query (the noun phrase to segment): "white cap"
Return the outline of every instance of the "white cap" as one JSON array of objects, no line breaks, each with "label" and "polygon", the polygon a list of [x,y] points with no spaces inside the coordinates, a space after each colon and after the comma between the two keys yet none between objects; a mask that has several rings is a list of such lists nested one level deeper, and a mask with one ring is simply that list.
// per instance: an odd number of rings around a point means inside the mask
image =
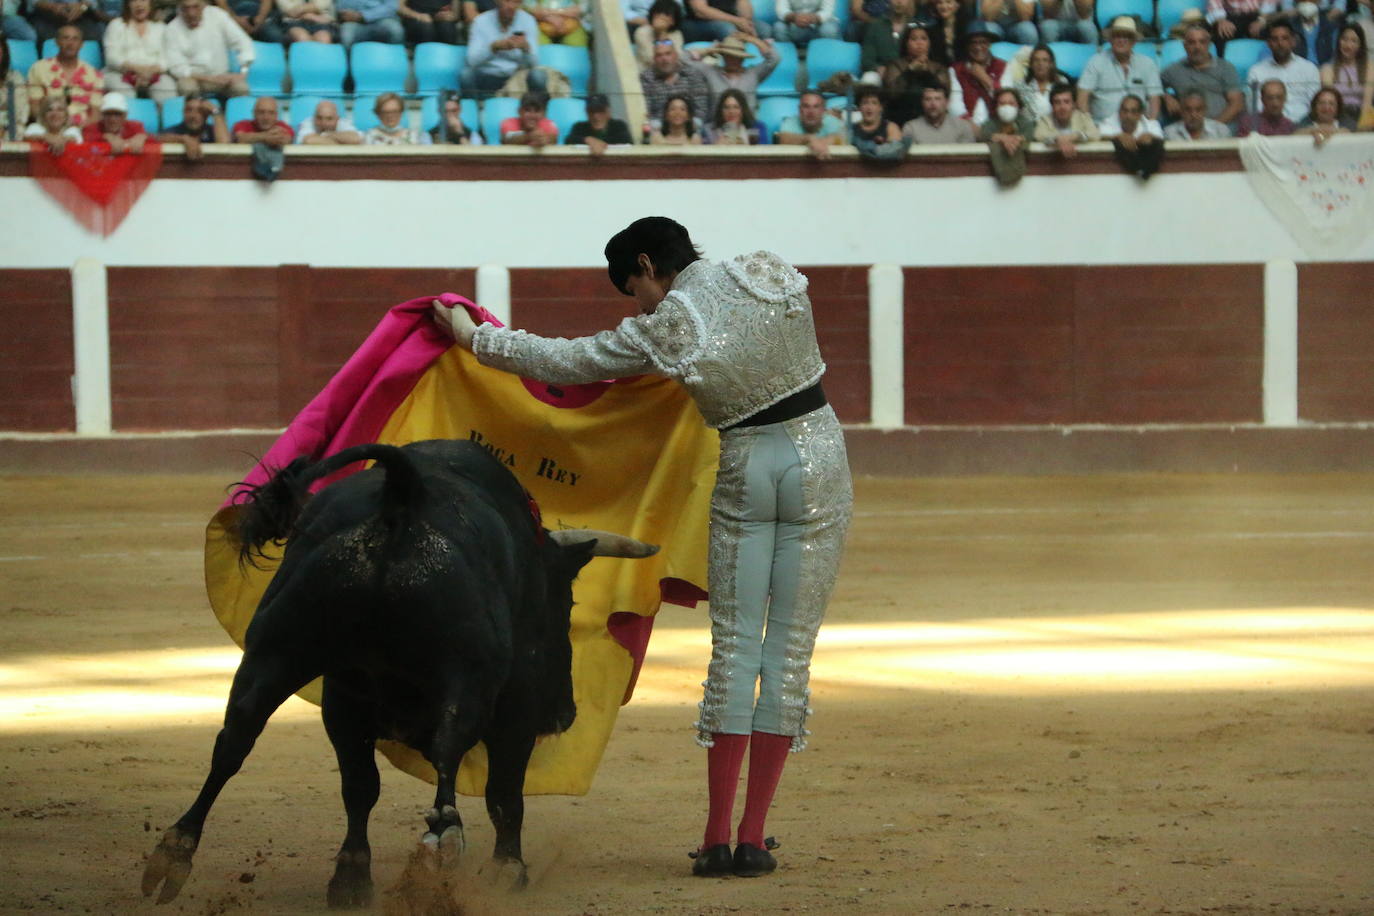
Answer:
[{"label": "white cap", "polygon": [[122,94],[110,92],[105,94],[100,111],[107,112],[115,111],[128,114],[128,101]]}]

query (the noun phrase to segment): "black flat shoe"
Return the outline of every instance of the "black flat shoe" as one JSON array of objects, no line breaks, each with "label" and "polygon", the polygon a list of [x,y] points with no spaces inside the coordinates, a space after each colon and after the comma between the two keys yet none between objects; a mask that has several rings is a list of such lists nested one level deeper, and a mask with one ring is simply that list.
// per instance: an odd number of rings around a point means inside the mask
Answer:
[{"label": "black flat shoe", "polygon": [[776,860],[769,850],[776,848],[778,845],[771,836],[765,840],[765,848],[743,843],[739,844],[735,850],[733,858],[733,874],[740,877],[756,877],[765,875],[775,871],[777,864]]},{"label": "black flat shoe", "polygon": [[693,875],[699,877],[723,877],[736,873],[734,867],[735,861],[732,857],[730,848],[728,844],[717,844],[708,848],[699,850],[688,855],[694,859],[692,870]]}]

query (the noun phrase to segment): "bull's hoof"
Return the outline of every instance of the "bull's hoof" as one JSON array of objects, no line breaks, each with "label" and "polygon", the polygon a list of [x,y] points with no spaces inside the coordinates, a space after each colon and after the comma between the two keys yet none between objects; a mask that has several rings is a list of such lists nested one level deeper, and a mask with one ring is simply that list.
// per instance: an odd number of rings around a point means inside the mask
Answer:
[{"label": "bull's hoof", "polygon": [[160,904],[168,903],[177,897],[191,871],[193,855],[198,845],[199,837],[174,826],[166,831],[146,862],[141,884],[143,896],[150,896],[161,886],[156,902]]},{"label": "bull's hoof", "polygon": [[493,858],[490,862],[483,866],[480,873],[489,881],[492,886],[509,892],[521,891],[527,887],[529,882],[527,866],[521,859],[511,859]]},{"label": "bull's hoof", "polygon": [[331,909],[354,909],[370,907],[373,899],[373,884],[370,872],[370,853],[365,851],[340,852],[336,859],[336,870],[327,887],[327,906]]},{"label": "bull's hoof", "polygon": [[432,871],[438,872],[443,871],[452,872],[457,869],[465,846],[465,838],[463,828],[458,825],[446,827],[440,836],[430,831],[424,834],[421,841],[421,846],[424,851],[424,864]]}]

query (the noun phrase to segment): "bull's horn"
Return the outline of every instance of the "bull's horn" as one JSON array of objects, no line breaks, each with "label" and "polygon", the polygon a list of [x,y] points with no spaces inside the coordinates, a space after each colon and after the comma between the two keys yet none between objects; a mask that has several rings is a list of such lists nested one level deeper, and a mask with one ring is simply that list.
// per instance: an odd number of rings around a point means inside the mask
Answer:
[{"label": "bull's horn", "polygon": [[632,558],[645,558],[658,553],[659,547],[622,535],[591,529],[566,529],[549,532],[550,539],[561,546],[580,543],[595,539],[597,543],[593,551],[593,556]]}]

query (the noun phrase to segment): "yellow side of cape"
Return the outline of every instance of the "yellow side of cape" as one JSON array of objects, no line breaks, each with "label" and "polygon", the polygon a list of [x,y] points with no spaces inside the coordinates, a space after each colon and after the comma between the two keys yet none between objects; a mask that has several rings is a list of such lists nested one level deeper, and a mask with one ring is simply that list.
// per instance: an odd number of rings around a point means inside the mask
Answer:
[{"label": "yellow side of cape", "polygon": [[[575,408],[558,408],[535,399],[518,377],[479,365],[470,354],[454,346],[430,367],[385,425],[377,441],[397,445],[431,438],[468,439],[481,443],[502,461],[537,500],[546,528],[596,528],[629,535],[663,547],[659,554],[646,560],[597,559],[584,568],[575,585],[571,629],[576,720],[568,732],[539,741],[524,782],[526,794],[585,794],[589,789],[621,704],[627,701],[634,659],[607,631],[607,616],[618,611],[653,617],[660,604],[660,579],[677,578],[706,589],[707,520],[718,452],[718,435],[705,426],[686,393],[677,384],[651,376],[611,385],[591,403]],[[231,524],[236,508],[221,509],[207,529],[206,559],[207,588],[216,617],[239,645],[277,564],[273,560],[261,569],[240,566]],[[483,795],[486,776],[486,749],[480,744],[464,758],[457,785],[463,795]],[[379,748],[400,769],[433,783],[434,769],[417,751],[393,742],[379,742]],[[317,680],[299,694],[318,704],[320,685]]]}]

